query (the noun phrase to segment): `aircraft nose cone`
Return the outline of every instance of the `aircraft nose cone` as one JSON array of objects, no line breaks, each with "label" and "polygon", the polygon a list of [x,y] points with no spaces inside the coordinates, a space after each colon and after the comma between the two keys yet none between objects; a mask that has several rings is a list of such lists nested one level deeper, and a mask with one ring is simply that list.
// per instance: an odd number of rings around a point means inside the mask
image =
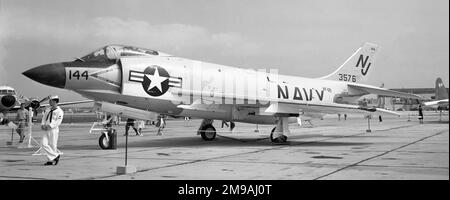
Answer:
[{"label": "aircraft nose cone", "polygon": [[23,72],[23,75],[33,80],[46,85],[60,88],[64,88],[65,87],[66,77],[65,68],[63,64],[61,63],[56,63],[52,64],[48,64],[39,66],[31,69],[27,71]]}]

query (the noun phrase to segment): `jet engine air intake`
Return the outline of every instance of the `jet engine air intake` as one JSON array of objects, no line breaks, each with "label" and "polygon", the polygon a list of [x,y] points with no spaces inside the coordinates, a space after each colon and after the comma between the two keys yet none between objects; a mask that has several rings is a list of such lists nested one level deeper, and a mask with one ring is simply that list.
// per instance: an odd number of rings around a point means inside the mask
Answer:
[{"label": "jet engine air intake", "polygon": [[6,96],[1,97],[1,104],[0,106],[3,108],[10,108],[14,106],[16,102],[16,98],[15,97],[10,95],[6,95]]}]

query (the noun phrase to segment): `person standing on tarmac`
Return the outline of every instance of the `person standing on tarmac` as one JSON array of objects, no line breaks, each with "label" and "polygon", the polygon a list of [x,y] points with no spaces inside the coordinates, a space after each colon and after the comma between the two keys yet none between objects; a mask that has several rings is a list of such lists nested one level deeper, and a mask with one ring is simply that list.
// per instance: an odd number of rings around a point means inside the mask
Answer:
[{"label": "person standing on tarmac", "polygon": [[20,108],[17,112],[16,123],[18,124],[18,128],[16,130],[20,137],[20,139],[19,143],[22,143],[25,137],[25,129],[27,125],[27,120],[29,116],[29,114],[25,107],[24,103],[21,103]]},{"label": "person standing on tarmac", "polygon": [[420,104],[418,109],[419,117],[419,123],[422,124],[423,124],[423,110],[421,105]]},{"label": "person standing on tarmac", "polygon": [[0,125],[8,125],[10,122],[6,116],[6,113],[4,113],[0,112]]},{"label": "person standing on tarmac", "polygon": [[138,134],[136,135],[143,136],[142,131],[143,128],[145,128],[145,122],[142,120],[136,120],[134,124],[134,126],[137,130],[138,128]]},{"label": "person standing on tarmac", "polygon": [[138,130],[134,127],[135,121],[136,120],[132,118],[128,118],[126,124],[125,128],[125,132],[124,136],[128,135],[128,132],[131,126],[133,128],[136,134],[136,135],[140,135],[139,134]]},{"label": "person standing on tarmac", "polygon": [[229,126],[228,123],[224,120],[222,120],[221,128],[223,128],[225,124],[226,125],[228,129]]},{"label": "person standing on tarmac", "polygon": [[46,131],[42,138],[41,145],[41,150],[43,154],[47,156],[48,161],[43,165],[53,165],[57,165],[59,161],[61,153],[57,148],[57,144],[59,133],[59,127],[63,119],[64,111],[58,106],[59,100],[59,96],[51,96],[49,102],[51,107],[46,109],[42,118],[41,126],[42,130]]},{"label": "person standing on tarmac", "polygon": [[234,131],[233,130],[235,127],[235,123],[232,121],[230,121],[230,131]]},{"label": "person standing on tarmac", "polygon": [[158,120],[156,126],[157,128],[158,126],[157,136],[162,136],[163,134],[163,132],[162,132],[165,127],[165,121],[164,117],[166,116],[160,115],[159,115],[157,119]]},{"label": "person standing on tarmac", "polygon": [[5,118],[4,119],[4,115],[1,111],[0,113],[0,125],[6,124],[8,120]]}]

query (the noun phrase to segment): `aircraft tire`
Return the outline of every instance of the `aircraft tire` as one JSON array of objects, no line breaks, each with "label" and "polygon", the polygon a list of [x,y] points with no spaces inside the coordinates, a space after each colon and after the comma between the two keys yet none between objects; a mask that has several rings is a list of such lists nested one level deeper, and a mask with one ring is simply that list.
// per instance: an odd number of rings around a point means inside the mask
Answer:
[{"label": "aircraft tire", "polygon": [[[271,142],[272,142],[276,143],[280,141],[278,140],[276,140],[273,136],[274,130],[275,132],[276,127],[274,127],[271,132],[270,137]],[[280,136],[282,142],[286,142],[287,141],[287,137],[284,135],[283,134],[281,138]]]},{"label": "aircraft tire", "polygon": [[275,126],[271,131],[270,137],[270,141],[273,142],[275,141],[273,137],[273,134],[276,128]]},{"label": "aircraft tire", "polygon": [[205,126],[200,129],[200,133],[203,140],[208,141],[214,140],[216,136],[216,129],[211,125],[207,125]]},{"label": "aircraft tire", "polygon": [[99,146],[103,149],[109,149],[110,147],[110,143],[107,139],[105,135],[106,134],[102,134],[99,138]]}]

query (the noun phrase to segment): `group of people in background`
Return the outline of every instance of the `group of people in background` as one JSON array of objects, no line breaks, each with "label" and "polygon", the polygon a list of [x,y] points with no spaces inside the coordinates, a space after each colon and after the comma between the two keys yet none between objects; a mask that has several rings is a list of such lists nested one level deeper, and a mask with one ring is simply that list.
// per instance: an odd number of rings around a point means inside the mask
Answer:
[{"label": "group of people in background", "polygon": [[233,130],[235,126],[235,123],[231,121],[230,120],[230,125],[228,125],[227,121],[223,120],[222,121],[221,129],[222,127],[223,129],[224,125],[230,128],[230,131],[234,131]]},{"label": "group of people in background", "polygon": [[143,136],[142,131],[142,130],[145,126],[144,121],[140,120],[136,120],[132,118],[128,118],[125,127],[125,132],[124,136],[128,135],[128,134],[130,127],[134,130],[137,136]]},{"label": "group of people in background", "polygon": [[[338,117],[339,122],[341,118],[341,114],[339,112]],[[344,114],[344,120],[348,119],[347,118],[347,114]]]},{"label": "group of people in background", "polygon": [[[423,124],[423,120],[424,118],[422,105],[419,105],[418,110],[418,115],[419,123],[422,124]],[[380,114],[378,118],[380,123],[381,122],[384,120],[382,120],[382,116]],[[341,116],[341,114],[338,114],[338,119],[340,122]],[[347,118],[347,114],[344,114],[344,120],[348,119]],[[222,126],[223,128],[223,125]]]},{"label": "group of people in background", "polygon": [[25,137],[26,137],[25,132],[26,127],[27,129],[29,116],[29,111],[25,108],[25,104],[23,103],[22,103],[17,111],[16,117],[14,122],[11,121],[6,118],[6,116],[2,113],[0,113],[0,125],[7,124],[12,128],[15,129],[16,133],[19,135],[20,139],[19,138],[19,143],[22,143]]},{"label": "group of people in background", "polygon": [[[146,122],[143,120],[137,120],[133,118],[127,118],[127,120],[125,126],[125,131],[124,136],[128,135],[130,128],[132,128],[135,132],[137,137],[138,136],[143,136],[142,131],[145,127]],[[114,125],[119,125],[121,119],[117,116],[108,114],[104,120],[103,123],[106,129],[107,128],[111,128],[113,124]],[[157,135],[163,135],[163,132],[162,132],[165,127],[165,116],[158,115],[157,122],[152,121],[151,124],[156,126],[157,127],[158,127]]]}]

